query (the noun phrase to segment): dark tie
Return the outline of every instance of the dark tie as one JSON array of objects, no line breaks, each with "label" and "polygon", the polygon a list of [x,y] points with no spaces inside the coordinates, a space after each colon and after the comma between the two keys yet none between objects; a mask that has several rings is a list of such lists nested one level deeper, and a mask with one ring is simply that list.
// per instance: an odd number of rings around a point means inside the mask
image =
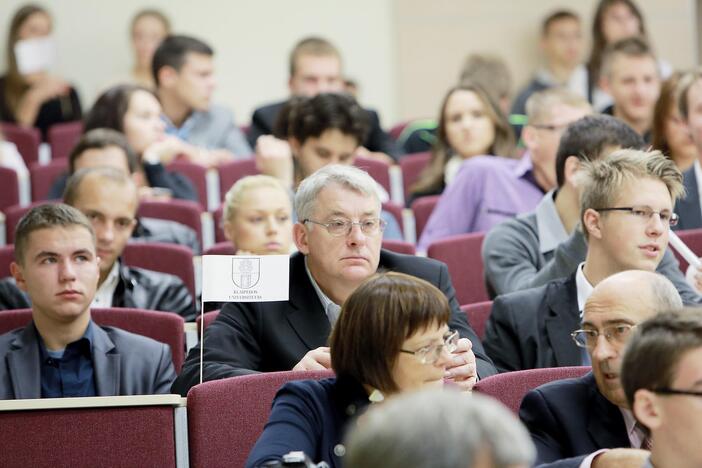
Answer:
[{"label": "dark tie", "polygon": [[637,422],[635,426],[639,431],[639,432],[643,437],[641,444],[639,448],[646,450],[651,451],[652,447],[652,441],[649,434],[647,429],[643,426]]}]

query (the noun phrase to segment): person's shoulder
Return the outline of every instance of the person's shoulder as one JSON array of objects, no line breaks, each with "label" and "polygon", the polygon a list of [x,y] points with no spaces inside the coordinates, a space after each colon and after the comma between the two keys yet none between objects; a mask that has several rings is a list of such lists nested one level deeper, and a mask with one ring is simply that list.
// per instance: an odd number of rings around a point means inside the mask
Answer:
[{"label": "person's shoulder", "polygon": [[286,99],[282,101],[278,101],[260,106],[254,110],[254,115],[259,114],[276,114],[280,111],[287,101]]},{"label": "person's shoulder", "polygon": [[144,287],[156,287],[171,284],[175,285],[178,284],[183,284],[182,280],[177,276],[170,274],[142,268],[138,267],[126,266],[123,269],[128,277]]},{"label": "person's shoulder", "polygon": [[[149,337],[133,333],[117,327],[107,326],[99,326],[100,329],[106,333],[119,353],[133,353],[137,352],[141,354],[145,351],[153,353],[159,353],[166,345]],[[161,354],[153,354],[157,357]],[[148,355],[142,355],[146,357]]]},{"label": "person's shoulder", "polygon": [[400,270],[405,273],[412,274],[416,271],[440,269],[443,263],[437,260],[425,257],[421,257],[414,255],[410,255],[393,252],[382,248],[380,256],[379,269],[396,270]]},{"label": "person's shoulder", "polygon": [[496,225],[486,233],[485,241],[487,242],[493,239],[501,239],[505,237],[515,237],[519,238],[527,232],[531,232],[538,236],[536,216],[535,212],[530,212],[508,219]]},{"label": "person's shoulder", "polygon": [[584,396],[594,388],[596,384],[592,372],[588,372],[584,376],[556,380],[543,384],[535,388],[530,392],[539,392],[546,400],[555,399],[572,399],[578,396]]},{"label": "person's shoulder", "polygon": [[6,353],[10,348],[12,344],[24,331],[26,327],[20,327],[22,328],[17,328],[9,331],[1,335],[0,336],[0,354]]}]

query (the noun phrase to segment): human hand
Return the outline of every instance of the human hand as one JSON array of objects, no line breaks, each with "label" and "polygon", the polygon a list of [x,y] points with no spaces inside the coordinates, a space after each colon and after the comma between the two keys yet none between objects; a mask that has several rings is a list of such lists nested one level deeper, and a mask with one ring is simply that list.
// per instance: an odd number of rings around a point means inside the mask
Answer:
[{"label": "human hand", "polygon": [[650,452],[645,450],[625,448],[618,448],[605,451],[595,457],[591,465],[591,468],[638,468],[642,467],[647,458],[650,456]]},{"label": "human hand", "polygon": [[275,177],[282,181],[288,187],[292,187],[293,179],[293,158],[291,148],[287,141],[276,138],[271,135],[262,135],[257,139],[255,151],[255,157],[257,169],[263,174]]},{"label": "human hand", "polygon": [[447,366],[446,371],[445,378],[451,380],[463,391],[470,392],[478,381],[476,359],[472,349],[472,344],[470,340],[466,338],[462,338],[458,340],[456,349],[451,355],[451,363]]},{"label": "human hand", "polygon": [[310,351],[293,367],[293,371],[318,370],[331,369],[331,359],[329,347],[319,347]]},{"label": "human hand", "polygon": [[695,288],[698,293],[702,294],[702,271],[698,270],[695,266],[689,264],[686,274],[686,279],[689,284],[694,288]]},{"label": "human hand", "polygon": [[143,161],[150,164],[155,164],[160,163],[166,165],[173,161],[179,154],[188,154],[191,146],[184,142],[178,137],[171,135],[163,135],[165,136],[147,147],[143,154]]}]

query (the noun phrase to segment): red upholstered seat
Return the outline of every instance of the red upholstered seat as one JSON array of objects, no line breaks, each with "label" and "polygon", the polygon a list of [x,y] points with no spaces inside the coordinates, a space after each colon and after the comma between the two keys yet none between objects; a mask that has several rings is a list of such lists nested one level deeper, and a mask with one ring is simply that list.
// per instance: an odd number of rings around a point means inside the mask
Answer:
[{"label": "red upholstered seat", "polygon": [[217,171],[219,176],[220,194],[220,200],[223,200],[226,193],[236,181],[246,176],[259,174],[256,164],[255,159],[245,159],[243,160],[237,160],[222,164],[217,167]]},{"label": "red upholstered seat", "polygon": [[404,233],[404,225],[402,211],[403,211],[403,207],[395,203],[391,202],[382,203],[382,209],[387,212],[391,214],[396,220],[402,232]]},{"label": "red upholstered seat", "polygon": [[207,168],[198,164],[193,163],[183,159],[179,159],[168,164],[167,169],[170,172],[178,172],[187,178],[193,185],[198,197],[198,201],[202,207],[208,207],[207,182]]},{"label": "red upholstered seat", "polygon": [[126,265],[142,268],[174,275],[180,278],[188,289],[193,298],[195,298],[195,278],[193,260],[193,253],[189,248],[181,245],[150,242],[151,243],[128,243],[124,250],[122,257]]},{"label": "red upholstered seat", "polygon": [[195,467],[240,467],[244,465],[249,453],[261,433],[270,413],[272,401],[278,389],[285,383],[292,380],[328,378],[333,376],[331,371],[319,371],[301,372],[288,371],[254,374],[207,382],[192,388],[187,395],[190,464]]},{"label": "red upholstered seat", "polygon": [[203,213],[201,205],[195,202],[188,200],[172,199],[168,201],[141,201],[138,210],[138,216],[156,218],[178,222],[194,230],[201,247],[203,243],[202,215]]},{"label": "red upholstered seat", "polygon": [[[107,308],[103,309],[91,309],[91,315],[94,321],[99,325],[116,327],[140,335],[148,337],[170,346],[176,373],[180,372],[184,359],[185,342],[184,337],[184,319],[177,314],[171,313],[129,308]],[[32,318],[30,309],[20,309],[0,312],[0,335],[12,330],[26,326]]]},{"label": "red upholstered seat", "polygon": [[57,203],[56,199],[51,201],[38,201],[25,206],[15,205],[6,209],[4,212],[6,217],[5,219],[6,235],[6,243],[10,244],[14,243],[14,231],[21,218],[31,209],[37,206],[49,203]]},{"label": "red upholstered seat", "polygon": [[390,166],[386,163],[378,160],[361,157],[356,157],[354,161],[354,166],[364,170],[390,194],[391,194],[391,188],[389,170]]},{"label": "red upholstered seat", "polygon": [[470,233],[449,237],[432,243],[428,248],[427,256],[446,263],[448,267],[459,304],[470,304],[489,300],[485,284],[481,253],[481,248],[485,233]]},{"label": "red upholstered seat", "polygon": [[225,236],[222,222],[223,216],[223,206],[219,206],[216,210],[212,212],[212,217],[214,226],[215,234],[214,239],[216,243],[221,243],[227,241]]},{"label": "red upholstered seat", "polygon": [[[698,256],[702,256],[702,228],[695,229],[676,231],[676,233],[685,244]],[[671,247],[672,251],[678,260],[681,271],[685,273],[689,265],[677,251]]]},{"label": "red upholstered seat", "polygon": [[468,319],[473,329],[481,340],[484,340],[486,325],[490,315],[492,306],[492,301],[485,301],[482,302],[464,305],[461,306],[461,310],[466,313]]},{"label": "red upholstered seat", "polygon": [[514,413],[518,413],[522,399],[527,392],[543,384],[553,381],[562,379],[580,377],[592,369],[588,366],[577,366],[575,367],[544,368],[510,372],[494,375],[479,381],[476,387],[477,392],[494,397],[511,409]]},{"label": "red upholstered seat", "polygon": [[405,156],[400,159],[399,163],[402,174],[405,200],[409,200],[410,196],[410,187],[417,182],[421,173],[428,165],[431,159],[431,152],[424,152]]},{"label": "red upholstered seat", "polygon": [[421,197],[417,199],[412,203],[411,207],[415,220],[416,239],[419,240],[424,229],[435,207],[439,200],[440,196],[436,195],[437,196],[431,196]]},{"label": "red upholstered seat", "polygon": [[[219,310],[214,310],[216,311],[207,312],[203,314],[204,318],[205,330],[217,318],[220,312]],[[200,329],[202,321],[201,319],[201,315],[196,316],[197,331],[198,329],[198,337],[201,330]]]},{"label": "red upholstered seat", "polygon": [[415,255],[416,251],[414,244],[408,242],[396,240],[382,240],[382,248],[395,252],[410,255]]},{"label": "red upholstered seat", "polygon": [[235,255],[235,251],[234,247],[230,241],[226,241],[224,242],[219,242],[211,246],[204,251],[202,255]]},{"label": "red upholstered seat", "polygon": [[68,161],[65,159],[53,160],[48,164],[44,165],[37,163],[33,164],[30,168],[31,196],[33,202],[48,200],[49,193],[56,179],[68,172]]},{"label": "red upholstered seat", "polygon": [[0,211],[4,211],[5,209],[20,203],[19,180],[17,173],[12,169],[4,167],[0,167]]},{"label": "red upholstered seat", "polygon": [[29,167],[34,163],[38,162],[39,158],[39,146],[41,142],[41,134],[39,130],[35,128],[27,128],[8,123],[1,123],[0,130],[6,140],[15,144],[27,167]]},{"label": "red upholstered seat", "polygon": [[83,132],[83,125],[82,121],[53,124],[47,132],[47,141],[51,149],[51,156],[52,160],[63,159],[68,159],[71,152],[79,140]]}]

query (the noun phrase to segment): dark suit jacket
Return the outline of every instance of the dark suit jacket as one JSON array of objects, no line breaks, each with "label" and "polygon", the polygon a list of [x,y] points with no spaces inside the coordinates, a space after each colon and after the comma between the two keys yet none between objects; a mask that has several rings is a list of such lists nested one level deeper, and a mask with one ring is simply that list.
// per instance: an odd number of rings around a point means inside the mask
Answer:
[{"label": "dark suit jacket", "polygon": [[[133,334],[117,328],[94,326],[92,356],[97,396],[167,394],[175,377],[175,373],[169,346],[146,337]],[[0,366],[0,399],[28,399],[41,397],[40,357],[37,332],[33,323],[26,327],[12,331],[0,336],[0,358],[3,362]]]},{"label": "dark suit jacket", "polygon": [[581,351],[572,340],[570,333],[579,328],[580,324],[575,278],[574,274],[567,278],[552,281],[542,286],[500,296],[494,301],[486,329],[484,344],[487,352],[500,372],[546,367],[575,366],[582,364]]},{"label": "dark suit jacket", "polygon": [[675,211],[680,218],[675,230],[684,230],[689,229],[702,228],[702,210],[700,204],[700,200],[698,188],[698,183],[695,175],[694,166],[683,173],[683,183],[686,190],[686,197],[677,201]]},{"label": "dark suit jacket", "polygon": [[[369,132],[363,144],[369,151],[385,153],[396,159],[400,156],[400,149],[388,134],[382,130],[377,112],[366,109],[369,127]],[[280,111],[287,102],[283,101],[264,106],[259,108],[254,111],[248,133],[249,142],[252,148],[255,148],[256,141],[260,135],[274,134],[273,129]]]},{"label": "dark suit jacket", "polygon": [[[289,301],[249,303],[228,303],[222,309],[217,319],[207,328],[204,338],[204,348],[203,381],[259,372],[291,370],[308,351],[327,344],[330,328],[330,323],[305,269],[304,256],[298,252],[290,258]],[[459,307],[446,265],[435,260],[389,252],[381,249],[379,269],[402,272],[424,279],[441,289],[449,300],[452,310],[449,327],[459,330],[460,336],[471,339],[477,362],[478,374],[482,378],[495,373],[495,368],[485,353],[482,345]],[[174,384],[173,391],[186,396],[188,389],[199,382],[199,366],[200,350],[199,344],[190,351],[181,373]]]},{"label": "dark suit jacket", "polygon": [[[537,450],[536,464],[548,463],[554,467],[577,467],[588,454],[603,448],[631,447],[623,417],[619,408],[607,400],[598,390],[592,372],[582,377],[556,381],[545,384],[527,393],[522,402],[519,414],[520,418],[529,431]],[[552,464],[557,460],[562,462]]]}]

